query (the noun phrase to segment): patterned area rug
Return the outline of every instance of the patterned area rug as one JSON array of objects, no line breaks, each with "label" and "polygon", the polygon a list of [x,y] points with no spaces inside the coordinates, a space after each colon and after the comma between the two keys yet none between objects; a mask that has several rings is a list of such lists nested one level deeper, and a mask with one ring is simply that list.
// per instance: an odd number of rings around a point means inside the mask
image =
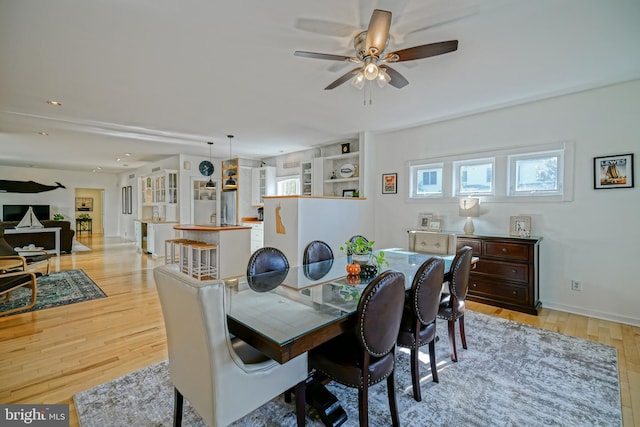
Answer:
[{"label": "patterned area rug", "polygon": [[[82,269],[71,270],[51,273],[47,276],[40,277],[37,281],[37,296],[35,306],[29,309],[8,314],[7,316],[64,305],[105,297],[107,296],[100,287],[89,278]],[[31,289],[20,288],[12,292],[10,299],[6,302],[0,304],[0,311],[8,310],[15,307],[28,305],[31,298]]]},{"label": "patterned area rug", "polygon": [[[436,346],[440,383],[431,382],[427,346],[423,349],[421,368],[423,401],[413,401],[408,353],[399,350],[396,383],[398,405],[402,426],[622,426],[617,363],[617,352],[614,347],[535,328],[514,322],[468,311],[465,319],[468,350],[459,349],[457,364],[450,361],[445,322],[438,322],[440,340]],[[168,376],[168,367],[165,361],[75,395],[74,400],[81,427],[126,426],[172,426],[173,389]],[[232,425],[237,426],[295,426],[294,403],[288,404],[280,396]],[[385,381],[370,389],[369,418],[371,426],[391,426]],[[339,399],[348,416],[345,426],[358,426],[357,391],[332,383],[328,387]],[[183,426],[206,426],[185,399]],[[307,426],[322,426],[316,412],[307,405]]]}]

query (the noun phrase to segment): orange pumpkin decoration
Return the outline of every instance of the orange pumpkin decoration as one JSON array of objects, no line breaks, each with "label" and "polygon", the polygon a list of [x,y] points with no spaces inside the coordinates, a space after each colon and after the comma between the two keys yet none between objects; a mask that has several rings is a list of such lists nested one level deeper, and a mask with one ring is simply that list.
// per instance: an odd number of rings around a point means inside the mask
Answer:
[{"label": "orange pumpkin decoration", "polygon": [[349,275],[359,275],[361,271],[361,268],[359,264],[351,263],[347,265],[346,270]]}]

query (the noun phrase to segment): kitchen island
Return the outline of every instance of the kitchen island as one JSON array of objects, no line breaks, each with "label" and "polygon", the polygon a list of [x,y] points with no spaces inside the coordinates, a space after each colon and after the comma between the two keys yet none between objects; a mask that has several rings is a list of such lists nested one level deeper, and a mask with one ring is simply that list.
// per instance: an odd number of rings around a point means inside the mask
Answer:
[{"label": "kitchen island", "polygon": [[226,278],[246,274],[246,270],[251,252],[250,246],[251,236],[251,227],[245,226],[218,226],[212,225],[180,224],[173,227],[176,230],[181,232],[183,238],[217,245],[219,263],[218,268],[218,278]]}]

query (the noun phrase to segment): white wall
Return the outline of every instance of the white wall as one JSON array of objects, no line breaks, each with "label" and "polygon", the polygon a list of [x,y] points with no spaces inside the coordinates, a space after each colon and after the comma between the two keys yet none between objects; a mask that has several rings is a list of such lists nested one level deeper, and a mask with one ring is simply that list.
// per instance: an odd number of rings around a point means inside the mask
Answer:
[{"label": "white wall", "polygon": [[114,236],[119,234],[118,225],[118,216],[114,214],[120,211],[120,188],[118,184],[118,179],[115,175],[87,172],[67,171],[36,168],[25,168],[4,166],[0,168],[0,180],[34,181],[46,185],[55,185],[56,181],[67,187],[40,193],[0,193],[0,204],[47,204],[51,206],[51,216],[56,213],[64,214],[66,220],[71,220],[71,227],[75,229],[75,188],[105,189],[105,213],[103,226],[105,236]]},{"label": "white wall", "polygon": [[[543,306],[631,324],[640,325],[640,297],[638,273],[634,262],[638,262],[640,238],[640,172],[636,164],[635,189],[593,190],[593,157],[602,155],[635,153],[635,162],[639,163],[640,111],[640,81],[626,83],[435,124],[374,136],[368,140],[368,151],[375,147],[376,155],[367,167],[376,172],[367,179],[374,190],[366,196],[375,198],[376,246],[407,246],[407,229],[417,227],[419,212],[430,212],[444,217],[446,230],[462,232],[464,218],[457,216],[457,206],[452,202],[425,201],[415,202],[404,197],[408,190],[407,161],[442,156],[571,140],[575,142],[574,201],[537,203],[525,202],[482,203],[482,216],[474,219],[477,234],[487,233],[508,234],[509,216],[523,214],[532,216],[532,233],[544,237],[541,247],[540,295]],[[382,195],[380,189],[381,173],[398,172],[399,192],[395,195]],[[582,280],[582,292],[570,291],[571,279]]]}]

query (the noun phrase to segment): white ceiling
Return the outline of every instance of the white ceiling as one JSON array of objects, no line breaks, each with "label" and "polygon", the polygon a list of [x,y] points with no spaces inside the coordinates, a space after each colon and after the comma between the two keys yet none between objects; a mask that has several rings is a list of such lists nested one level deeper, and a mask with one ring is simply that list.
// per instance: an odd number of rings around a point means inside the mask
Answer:
[{"label": "white ceiling", "polygon": [[[349,138],[362,131],[380,132],[408,127],[599,86],[640,78],[640,0],[407,0],[401,1],[347,0],[304,1],[136,0],[0,0],[0,164],[86,171],[101,167],[101,172],[118,173],[179,153],[209,157],[207,141],[214,140],[213,157],[229,157],[227,134],[234,134],[233,155],[262,158]],[[452,39],[460,40],[458,52],[393,66],[411,82],[403,89],[372,87],[372,105],[363,105],[364,94],[347,83],[329,92],[323,88],[349,70],[349,64],[295,57],[294,50],[353,55],[352,37],[367,26],[373,8],[392,10],[391,40],[387,51]],[[62,101],[63,107],[48,106],[47,99]]]}]

